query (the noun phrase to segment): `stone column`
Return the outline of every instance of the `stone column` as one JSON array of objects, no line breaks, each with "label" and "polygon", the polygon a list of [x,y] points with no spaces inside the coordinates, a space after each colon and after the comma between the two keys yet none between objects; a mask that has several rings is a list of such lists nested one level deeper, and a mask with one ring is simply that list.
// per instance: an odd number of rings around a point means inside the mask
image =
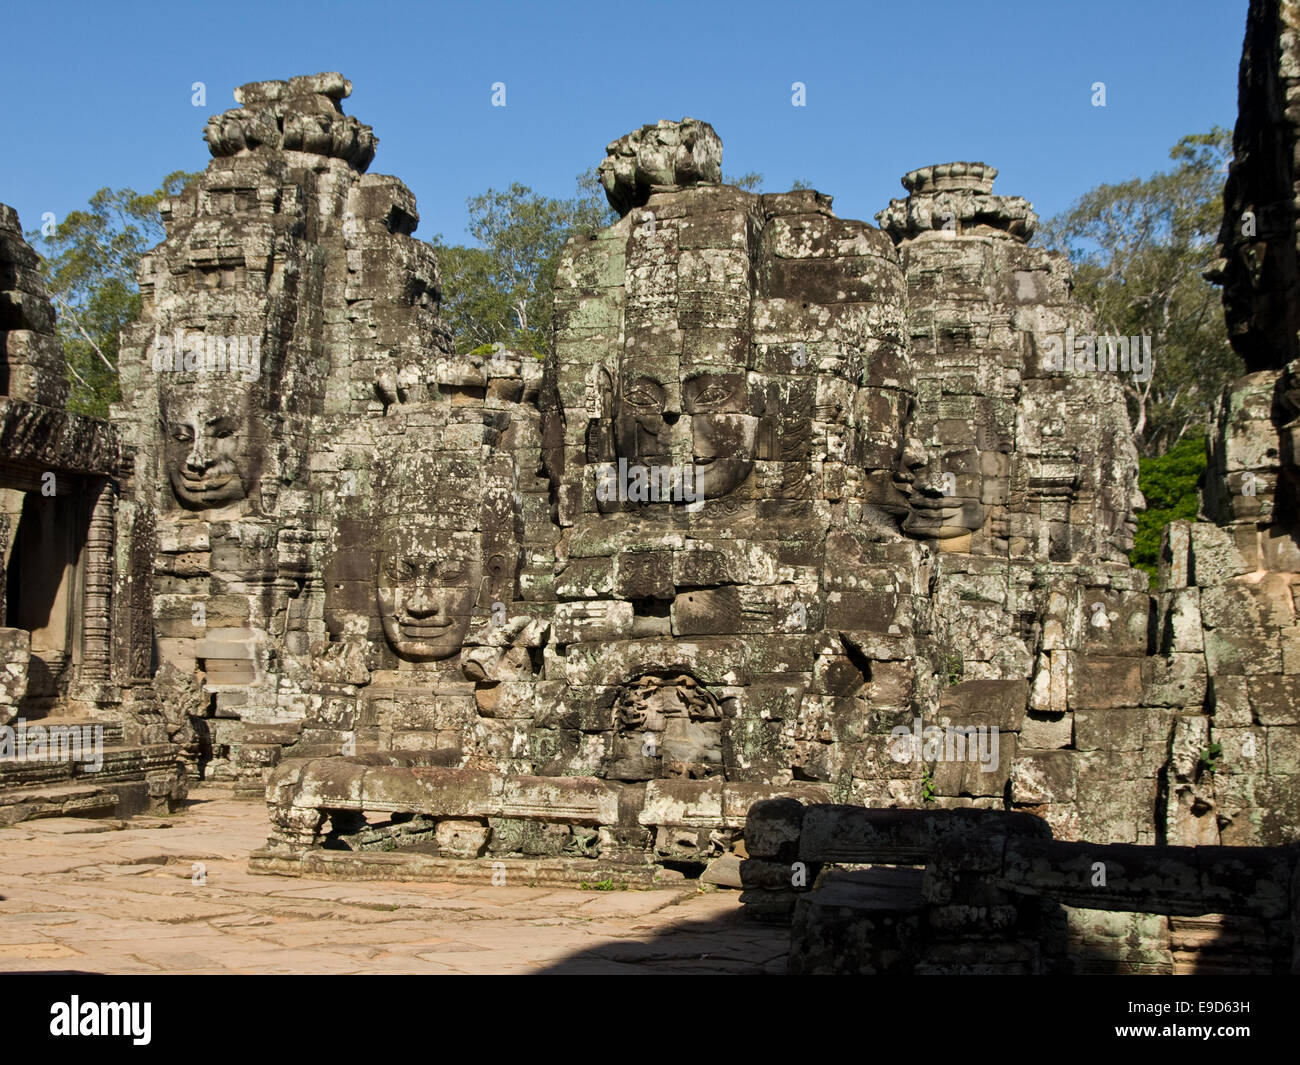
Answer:
[{"label": "stone column", "polygon": [[89,683],[108,683],[111,678],[111,619],[114,529],[115,486],[105,479],[91,483],[91,511],[84,552],[83,584],[82,649],[79,680]]}]

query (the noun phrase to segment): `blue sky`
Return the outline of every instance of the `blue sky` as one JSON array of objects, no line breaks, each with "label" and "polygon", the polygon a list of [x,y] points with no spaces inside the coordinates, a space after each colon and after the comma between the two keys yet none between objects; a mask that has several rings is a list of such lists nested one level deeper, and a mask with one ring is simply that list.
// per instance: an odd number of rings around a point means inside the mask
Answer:
[{"label": "blue sky", "polygon": [[[381,142],[371,171],[398,175],[416,193],[422,218],[418,236],[464,240],[465,198],[518,180],[547,195],[570,196],[576,174],[601,160],[605,143],[646,122],[689,115],[712,122],[724,142],[724,173],[763,172],[768,191],[785,190],[797,177],[834,196],[837,215],[869,219],[902,191],[898,177],[917,166],[956,159],[981,160],[1000,168],[996,191],[1027,196],[1046,218],[1093,186],[1161,169],[1179,136],[1235,121],[1237,68],[1248,0],[861,0],[845,3],[710,2],[409,4],[316,2],[83,4],[10,0],[3,18],[6,45],[0,56],[0,199],[17,207],[28,230],[49,210],[61,218],[102,186],[152,189],[169,170],[202,168],[210,156],[200,135],[207,116],[234,106],[231,89],[244,82],[338,69],[355,83],[345,109],[373,127]],[[506,83],[506,107],[491,107],[491,84]],[[791,106],[791,85],[805,83],[807,107]],[[206,83],[206,107],[191,106],[193,82]],[[1090,104],[1095,81],[1105,82],[1107,107]]]}]

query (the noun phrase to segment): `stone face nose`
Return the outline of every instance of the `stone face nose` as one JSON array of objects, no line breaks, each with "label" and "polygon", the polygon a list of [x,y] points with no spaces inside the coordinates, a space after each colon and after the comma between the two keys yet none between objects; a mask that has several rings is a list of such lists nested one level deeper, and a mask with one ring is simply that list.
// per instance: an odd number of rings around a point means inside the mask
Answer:
[{"label": "stone face nose", "polygon": [[418,587],[406,603],[406,612],[410,615],[416,617],[427,617],[438,614],[439,606],[437,600],[430,595],[427,588]]},{"label": "stone face nose", "polygon": [[202,472],[210,463],[205,450],[203,438],[200,436],[196,436],[194,443],[186,459],[186,467],[196,472]]},{"label": "stone face nose", "polygon": [[913,486],[917,491],[929,496],[940,496],[945,494],[946,482],[941,472],[927,467],[922,474],[914,479]]},{"label": "stone face nose", "polygon": [[908,475],[914,476],[916,472],[928,463],[928,452],[917,440],[908,440],[901,455],[901,468]]}]

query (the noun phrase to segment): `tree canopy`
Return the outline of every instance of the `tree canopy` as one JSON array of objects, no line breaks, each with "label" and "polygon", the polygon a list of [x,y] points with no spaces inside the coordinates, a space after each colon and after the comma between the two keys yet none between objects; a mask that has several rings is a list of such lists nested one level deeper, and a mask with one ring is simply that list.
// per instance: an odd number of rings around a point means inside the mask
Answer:
[{"label": "tree canopy", "polygon": [[438,235],[432,239],[438,250],[443,280],[442,311],[461,353],[498,342],[544,355],[550,342],[554,281],[561,251],[570,237],[594,232],[615,221],[594,168],[577,177],[577,195],[567,199],[543,197],[524,184],[513,183],[504,191],[491,189],[468,200],[468,230],[479,246],[449,245]]},{"label": "tree canopy", "polygon": [[1231,150],[1231,132],[1215,126],[1210,132],[1183,137],[1170,151],[1173,167],[1147,177],[1098,186],[1043,226],[1037,239],[1045,245],[1068,254],[1074,266],[1075,294],[1095,314],[1098,331],[1106,335],[1150,335],[1154,370],[1146,383],[1123,377],[1136,444],[1141,455],[1161,455],[1190,434],[1201,433],[1222,387],[1244,371],[1241,362],[1228,344],[1219,290],[1201,276],[1212,263],[1223,212],[1222,189]]},{"label": "tree canopy", "polygon": [[1198,483],[1207,465],[1205,437],[1199,435],[1184,437],[1164,455],[1140,459],[1139,487],[1147,501],[1147,509],[1140,514],[1130,561],[1153,579],[1157,576],[1159,548],[1164,527],[1176,520],[1196,521],[1199,507]]},{"label": "tree canopy", "polygon": [[177,194],[196,174],[178,171],[167,175],[155,191],[142,195],[131,189],[102,188],[92,196],[85,209],[71,211],[47,237],[35,229],[25,235],[42,256],[44,276],[57,314],[57,332],[62,343],[70,380],[68,410],[106,418],[109,404],[119,398],[117,368],[119,333],[140,312],[140,295],[134,271],[143,253],[163,239],[165,233],[158,211],[159,201]]}]

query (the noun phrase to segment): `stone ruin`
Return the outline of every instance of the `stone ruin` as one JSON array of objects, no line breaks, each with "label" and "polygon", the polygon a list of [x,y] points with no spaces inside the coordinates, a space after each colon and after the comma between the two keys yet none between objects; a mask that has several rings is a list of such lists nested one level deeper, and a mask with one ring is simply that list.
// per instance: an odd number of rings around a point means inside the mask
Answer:
[{"label": "stone ruin", "polygon": [[16,211],[0,204],[0,825],[42,816],[96,816],[169,811],[187,795],[172,739],[183,722],[157,701],[151,682],[151,606],[147,587],[148,561],[132,551],[130,538],[137,523],[148,519],[121,489],[131,466],[116,426],[65,411],[68,385],[62,351],[54,332],[55,315],[33,249],[25,242]]},{"label": "stone ruin", "polygon": [[1024,813],[965,809],[926,811],[823,804],[807,807],[788,799],[755,803],[744,828],[749,855],[738,867],[745,889],[739,900],[751,918],[791,922],[790,972],[794,974],[924,975],[1172,974],[1277,975],[1300,973],[1293,929],[1300,920],[1300,847],[1142,846],[1055,840],[1045,820]]},{"label": "stone ruin", "polygon": [[[1225,236],[1225,306],[1251,373],[1223,400],[1199,522],[1170,527],[1157,590],[1127,560],[1142,499],[1119,374],[1140,372],[1140,338],[1102,338],[1072,294],[1068,260],[1030,244],[1037,218],[1026,199],[993,193],[996,170],[978,161],[918,168],[873,225],[836,216],[823,192],[752,193],[721,182],[721,139],[705,121],[658,122],[612,142],[599,174],[619,222],[567,245],[556,276],[553,354],[544,362],[507,349],[459,357],[439,313],[443,282],[409,190],[396,178],[366,173],[378,140],[341,108],[352,87],[337,73],[244,85],[204,132],[214,159],[200,178],[162,207],[168,237],[139,266],[143,313],[121,338],[122,397],[108,425],[63,414],[52,315],[15,222],[5,224],[4,321],[5,551],[9,593],[1,713],[96,715],[116,723],[125,744],[163,743],[166,778],[145,765],[149,796],[179,798],[188,779],[222,780],[268,802],[270,837],[253,870],[412,879],[490,876],[499,865],[534,883],[704,875],[738,886],[750,808],[768,800],[1014,821],[1059,844],[1276,847],[1296,839],[1300,728],[1293,702],[1294,426],[1300,413],[1300,363],[1271,339],[1297,290],[1278,266],[1266,298],[1237,276],[1275,253]],[[1240,150],[1227,201],[1251,205],[1294,238],[1294,205],[1250,175],[1262,156]],[[1244,65],[1241,141],[1296,138],[1246,116],[1251,93],[1278,93],[1259,57]],[[81,546],[54,560],[55,540],[20,531],[60,504]],[[1111,934],[1147,936],[1153,913],[1112,906]],[[60,604],[68,634],[53,639],[32,595]],[[1254,7],[1246,52],[1267,58],[1268,28]],[[42,502],[36,482],[50,469],[67,493]]]},{"label": "stone ruin", "polygon": [[[1229,338],[1249,372],[1223,392],[1211,429],[1200,519],[1166,528],[1154,595],[1123,571],[1131,533],[1122,500],[1134,491],[1129,454],[1087,454],[1087,445],[1121,439],[1116,420],[1080,421],[1107,401],[1104,376],[1048,377],[1039,388],[1062,390],[1059,420],[1037,415],[1044,458],[1030,461],[1025,487],[1043,486],[1039,521],[1085,506],[1098,566],[1075,571],[1049,566],[1051,589],[1010,779],[1007,812],[984,819],[784,802],[752,807],[740,873],[751,912],[792,920],[792,972],[1300,972],[1300,863],[1297,848],[1300,772],[1296,584],[1299,574],[1296,427],[1300,425],[1300,286],[1296,274],[1298,147],[1294,113],[1300,18],[1292,5],[1253,0],[1248,19],[1219,259],[1207,276],[1222,283]],[[972,165],[958,165],[941,182],[909,174],[908,186],[933,186],[937,203],[929,210],[894,205],[880,216],[887,229],[910,232],[938,219],[960,231],[965,218],[1006,218],[1011,230],[1027,221],[1021,204],[994,211]],[[1047,559],[1082,531],[1049,526],[1021,543],[1048,545]],[[1061,444],[1078,446],[1079,474],[1062,478]],[[1026,423],[1035,383],[1026,379],[1016,397],[1017,421]],[[1012,449],[1011,468],[1034,447],[1028,424]],[[978,418],[985,388],[974,389],[961,410]],[[911,348],[919,378],[927,365],[915,331]],[[1061,510],[1060,484],[1073,479],[1068,508]],[[797,886],[790,883],[792,862],[806,866]],[[914,288],[909,317],[925,313]],[[1019,819],[1019,811],[1039,813],[1041,823]],[[956,330],[968,327],[969,315],[955,314]],[[979,554],[978,526],[968,551]]]}]

